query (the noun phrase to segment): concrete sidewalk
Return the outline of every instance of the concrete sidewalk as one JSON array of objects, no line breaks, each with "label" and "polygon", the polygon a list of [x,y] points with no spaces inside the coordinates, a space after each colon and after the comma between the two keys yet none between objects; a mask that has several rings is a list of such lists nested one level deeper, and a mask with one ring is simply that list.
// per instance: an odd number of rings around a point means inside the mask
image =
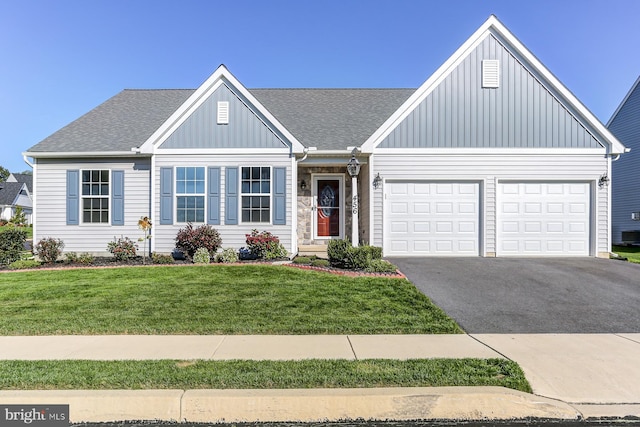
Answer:
[{"label": "concrete sidewalk", "polygon": [[[216,421],[223,418],[228,421],[321,421],[317,408],[324,408],[326,414],[341,415],[336,419],[413,419],[418,412],[425,418],[463,418],[467,419],[541,417],[568,419],[599,417],[640,416],[640,334],[553,334],[481,335],[378,335],[192,336],[54,336],[0,337],[0,360],[41,360],[70,359],[99,360],[199,359],[212,360],[246,359],[257,360],[344,359],[479,358],[508,358],[517,362],[523,369],[534,391],[533,395],[500,388],[441,388],[333,390],[257,390],[137,391],[71,392],[41,391],[26,392],[0,391],[0,403],[23,402],[64,403],[65,398],[73,400],[78,415],[73,421],[118,421],[133,413],[114,410],[114,405],[124,408],[146,408],[140,419]],[[148,412],[151,401],[158,401],[157,414],[151,418]],[[107,400],[111,406],[107,413],[98,407]],[[238,410],[224,412],[219,403]],[[169,414],[162,409],[166,404],[175,409]],[[332,410],[336,408],[360,408],[353,411]],[[248,419],[247,406],[255,410]],[[94,418],[86,419],[84,414],[95,413]],[[90,409],[85,402],[94,402]],[[141,402],[131,406],[136,398]],[[210,410],[219,406],[215,413]]]}]

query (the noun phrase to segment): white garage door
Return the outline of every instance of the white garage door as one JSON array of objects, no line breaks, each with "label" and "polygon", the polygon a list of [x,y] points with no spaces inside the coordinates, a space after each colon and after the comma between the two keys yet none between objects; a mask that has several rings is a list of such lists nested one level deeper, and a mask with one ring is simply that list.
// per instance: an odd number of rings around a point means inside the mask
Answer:
[{"label": "white garage door", "polygon": [[479,183],[439,182],[386,182],[384,254],[388,256],[463,255],[479,256]]},{"label": "white garage door", "polygon": [[543,256],[547,255],[588,256],[590,251],[590,185],[585,183],[549,182],[547,183],[499,183],[498,188],[498,232],[497,236],[498,256],[521,255]]}]

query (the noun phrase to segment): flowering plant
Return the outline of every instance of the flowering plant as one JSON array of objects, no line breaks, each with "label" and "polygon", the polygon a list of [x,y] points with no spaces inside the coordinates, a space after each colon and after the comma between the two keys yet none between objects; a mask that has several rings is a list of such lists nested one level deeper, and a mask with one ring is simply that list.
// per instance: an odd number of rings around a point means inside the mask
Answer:
[{"label": "flowering plant", "polygon": [[287,256],[287,252],[283,245],[279,242],[279,238],[267,231],[259,232],[255,228],[250,234],[246,234],[246,243],[250,252],[260,259],[269,259],[282,258]]}]

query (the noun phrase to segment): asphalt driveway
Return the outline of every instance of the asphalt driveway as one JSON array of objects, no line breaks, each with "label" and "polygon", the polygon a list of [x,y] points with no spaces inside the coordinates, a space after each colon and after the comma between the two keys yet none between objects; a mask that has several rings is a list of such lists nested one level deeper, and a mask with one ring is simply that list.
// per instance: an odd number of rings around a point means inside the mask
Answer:
[{"label": "asphalt driveway", "polygon": [[621,261],[592,258],[562,258],[558,259],[532,258],[390,258],[409,279],[435,303],[453,317],[467,333],[640,333],[640,264],[633,264]]}]

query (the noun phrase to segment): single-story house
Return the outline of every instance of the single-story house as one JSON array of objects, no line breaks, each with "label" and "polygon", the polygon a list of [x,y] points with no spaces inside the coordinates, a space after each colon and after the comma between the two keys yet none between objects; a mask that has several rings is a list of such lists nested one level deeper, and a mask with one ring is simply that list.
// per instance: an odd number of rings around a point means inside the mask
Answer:
[{"label": "single-story house", "polygon": [[607,124],[607,128],[632,151],[619,159],[614,159],[612,166],[614,180],[612,182],[612,240],[613,244],[628,243],[640,244],[640,176],[639,171],[640,163],[640,76],[632,86],[632,87],[612,116]]},{"label": "single-story house", "polygon": [[[382,247],[384,256],[608,256],[610,249],[610,192],[611,160],[626,150],[603,124],[493,15],[418,89],[248,89],[222,65],[196,90],[124,90],[28,150],[24,155],[33,159],[35,198],[35,240],[53,235],[64,240],[67,251],[103,252],[114,236],[138,237],[137,219],[148,214],[153,222],[151,251],[171,253],[177,231],[188,223],[210,224],[220,232],[224,247],[241,248],[252,229],[267,230],[278,236],[292,256],[310,245],[325,245],[330,239],[345,238]],[[347,170],[347,164],[358,161],[359,171],[353,178]]]},{"label": "single-story house", "polygon": [[15,174],[11,173],[5,182],[0,182],[0,220],[5,221],[10,221],[15,215],[18,207],[22,208],[27,224],[32,224],[32,204],[31,187],[32,179],[31,175],[25,174]]}]

